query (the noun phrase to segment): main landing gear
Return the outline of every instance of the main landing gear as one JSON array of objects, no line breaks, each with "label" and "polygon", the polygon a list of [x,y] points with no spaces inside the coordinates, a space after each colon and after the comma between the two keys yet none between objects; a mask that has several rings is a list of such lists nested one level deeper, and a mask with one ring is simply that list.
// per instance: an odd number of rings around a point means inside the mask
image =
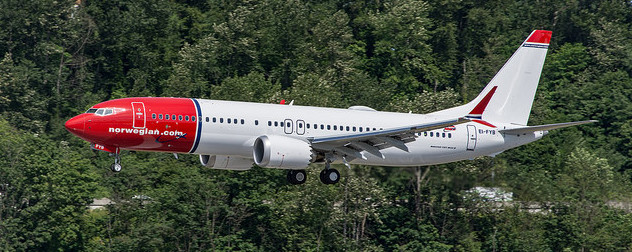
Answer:
[{"label": "main landing gear", "polygon": [[[320,179],[322,183],[327,184],[334,184],[338,183],[340,179],[340,175],[339,171],[330,167],[330,163],[326,161],[325,167],[327,167],[320,172]],[[287,175],[287,179],[290,184],[296,185],[305,183],[306,179],[306,174],[305,170],[288,170]]]},{"label": "main landing gear", "polygon": [[287,177],[288,182],[291,184],[296,185],[305,183],[306,179],[306,172],[303,170],[288,170]]},{"label": "main landing gear", "polygon": [[327,184],[335,184],[339,182],[340,178],[340,174],[338,170],[331,168],[330,167],[330,163],[327,162],[325,165],[326,168],[321,171],[320,174],[320,179],[322,183]]}]

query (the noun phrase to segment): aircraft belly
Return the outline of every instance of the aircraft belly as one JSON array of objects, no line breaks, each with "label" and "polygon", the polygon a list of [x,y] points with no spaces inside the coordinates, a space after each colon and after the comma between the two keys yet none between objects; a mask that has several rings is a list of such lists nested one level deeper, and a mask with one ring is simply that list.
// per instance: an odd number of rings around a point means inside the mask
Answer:
[{"label": "aircraft belly", "polygon": [[218,134],[216,133],[202,133],[200,143],[195,153],[198,154],[206,154],[229,155],[235,155],[247,157],[252,156],[252,147],[254,143],[255,137],[244,135]]},{"label": "aircraft belly", "polygon": [[464,160],[472,159],[479,156],[491,155],[506,149],[505,138],[498,134],[493,136],[481,136],[478,140],[476,149],[472,150],[466,150],[465,138],[459,138],[448,141],[437,140],[418,138],[417,141],[406,144],[409,148],[409,153],[396,148],[389,148],[381,150],[385,158],[383,159],[366,152],[361,153],[367,158],[366,160],[358,159],[354,159],[352,163],[357,164],[391,166],[418,166],[440,164]]}]

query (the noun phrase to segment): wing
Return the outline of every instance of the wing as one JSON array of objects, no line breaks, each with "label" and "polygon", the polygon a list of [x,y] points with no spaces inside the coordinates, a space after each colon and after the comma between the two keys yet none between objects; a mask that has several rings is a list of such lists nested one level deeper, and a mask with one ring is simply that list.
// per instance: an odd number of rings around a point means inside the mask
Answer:
[{"label": "wing", "polygon": [[416,140],[416,133],[443,128],[471,121],[465,118],[455,118],[457,119],[441,120],[420,124],[363,133],[338,135],[321,137],[312,137],[308,138],[314,150],[323,154],[331,153],[336,155],[354,158],[366,159],[362,152],[364,151],[378,157],[383,158],[382,149],[393,147],[408,152],[408,148],[406,144]]}]

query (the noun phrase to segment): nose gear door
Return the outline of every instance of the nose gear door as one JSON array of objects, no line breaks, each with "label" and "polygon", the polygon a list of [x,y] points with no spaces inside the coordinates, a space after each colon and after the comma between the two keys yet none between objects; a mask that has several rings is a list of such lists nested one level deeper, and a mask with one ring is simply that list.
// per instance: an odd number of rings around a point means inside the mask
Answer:
[{"label": "nose gear door", "polygon": [[146,124],[145,108],[144,103],[140,102],[132,102],[133,124],[133,128],[136,128],[141,129],[145,128]]}]

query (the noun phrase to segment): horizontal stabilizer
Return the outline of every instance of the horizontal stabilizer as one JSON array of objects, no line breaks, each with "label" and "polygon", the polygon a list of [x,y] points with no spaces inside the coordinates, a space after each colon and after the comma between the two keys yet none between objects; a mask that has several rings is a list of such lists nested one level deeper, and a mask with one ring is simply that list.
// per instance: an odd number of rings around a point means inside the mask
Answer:
[{"label": "horizontal stabilizer", "polygon": [[585,121],[581,121],[562,123],[552,124],[533,126],[529,126],[517,128],[509,129],[499,130],[500,133],[516,135],[531,133],[538,131],[545,131],[562,128],[579,125],[597,122],[597,120],[589,120]]}]

